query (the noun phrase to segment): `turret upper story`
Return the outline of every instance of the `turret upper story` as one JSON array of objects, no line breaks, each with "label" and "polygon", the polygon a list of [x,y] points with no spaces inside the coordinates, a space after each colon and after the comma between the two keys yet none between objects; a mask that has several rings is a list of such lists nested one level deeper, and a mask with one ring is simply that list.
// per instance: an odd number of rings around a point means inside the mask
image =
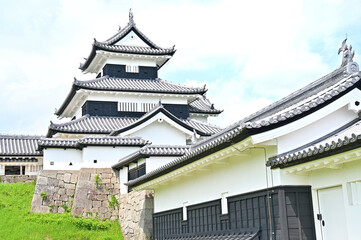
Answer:
[{"label": "turret upper story", "polygon": [[113,36],[104,42],[100,42],[95,39],[89,56],[83,64],[81,64],[80,69],[85,73],[96,73],[98,77],[107,76],[121,78],[150,79],[154,79],[158,78],[158,70],[172,57],[176,50],[175,50],[174,46],[169,48],[161,48],[154,43],[137,28],[133,18],[133,14],[130,10],[129,15],[129,22],[125,28],[121,29]]},{"label": "turret upper story", "polygon": [[190,117],[206,122],[209,116],[218,116],[222,111],[215,108],[213,104],[206,98],[205,94],[207,90],[205,87],[190,87],[169,82],[159,78],[158,70],[171,58],[176,51],[174,47],[168,48],[161,48],[154,43],[137,28],[130,10],[128,24],[107,40],[103,42],[95,40],[88,58],[81,64],[80,69],[85,73],[94,73],[98,76],[92,80],[82,81],[75,79],[70,92],[60,108],[55,113],[60,118],[68,118],[77,119],[85,115],[94,116],[123,117],[140,117],[160,104],[171,113],[179,118],[186,119]]}]

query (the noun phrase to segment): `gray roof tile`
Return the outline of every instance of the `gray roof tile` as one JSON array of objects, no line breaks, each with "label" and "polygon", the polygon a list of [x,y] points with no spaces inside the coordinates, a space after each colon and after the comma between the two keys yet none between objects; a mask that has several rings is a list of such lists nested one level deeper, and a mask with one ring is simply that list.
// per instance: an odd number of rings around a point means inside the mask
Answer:
[{"label": "gray roof tile", "polygon": [[357,72],[343,79],[339,82],[329,87],[318,93],[311,96],[284,109],[269,116],[257,120],[251,121],[246,122],[246,128],[259,128],[284,121],[292,118],[296,116],[304,113],[320,105],[336,96],[350,88],[354,86],[360,79],[359,73]]},{"label": "gray roof tile", "polygon": [[285,167],[300,163],[305,162],[312,158],[312,160],[332,154],[332,152],[337,151],[339,152],[346,148],[350,145],[355,144],[361,142],[361,120],[357,120],[357,121],[347,125],[347,126],[340,128],[334,132],[315,141],[306,145],[302,146],[298,148],[285,153],[280,154],[274,157],[272,157],[268,160],[267,165],[273,168],[280,167]]},{"label": "gray roof tile", "polygon": [[[297,95],[300,93],[310,91],[313,93],[314,89],[313,86],[318,85],[322,85],[322,80],[327,87],[322,87],[323,90],[317,94],[311,94],[306,98],[297,98],[301,102],[296,102],[287,109],[286,106],[287,100],[280,101],[276,105],[272,104],[270,105],[283,112],[280,115],[278,110],[272,116],[259,119],[257,116],[261,116],[267,112],[262,110],[261,111],[233,124],[219,132],[192,146],[191,150],[184,155],[163,166],[136,179],[130,181],[125,185],[132,186],[136,186],[162,175],[182,166],[190,161],[197,161],[197,156],[216,147],[226,143],[231,143],[236,137],[238,142],[248,136],[247,129],[261,129],[258,131],[262,131],[262,127],[269,126],[276,124],[287,119],[291,119],[298,114],[304,113],[324,102],[332,100],[336,96],[345,91],[345,89],[355,87],[355,85],[360,79],[359,72],[345,76],[342,78],[337,78],[336,83],[333,78],[338,74],[343,73],[343,71],[339,72],[340,68],[332,73],[326,76],[297,92],[293,95]],[[247,121],[245,124],[244,120],[257,119],[253,121]],[[272,110],[272,107],[266,107],[265,109]],[[322,88],[316,87],[315,88],[319,90]],[[327,82],[331,81],[333,85]],[[285,106],[281,107],[284,103]]]},{"label": "gray roof tile", "polygon": [[191,109],[189,109],[191,113],[199,113],[214,114],[218,114],[224,111],[222,110],[215,109],[213,104],[203,95],[204,96],[200,96],[189,104],[190,108]]},{"label": "gray roof tile", "polygon": [[[74,120],[64,123],[57,124],[53,123],[49,126],[50,131],[58,132],[75,133],[87,133],[104,134],[108,134],[114,130],[121,128],[134,122],[139,118],[117,117],[111,117],[93,116],[85,115],[78,119]],[[48,133],[48,137],[52,136]]]},{"label": "gray roof tile", "polygon": [[0,135],[0,156],[41,156],[42,152],[38,150],[38,140],[42,137],[40,136],[36,136],[14,135]]},{"label": "gray roof tile", "polygon": [[74,86],[81,88],[95,90],[119,91],[138,92],[162,93],[179,94],[204,94],[207,90],[205,87],[201,88],[189,87],[177,84],[172,83],[165,80],[159,79],[149,80],[151,79],[135,79],[117,78],[105,76],[105,77],[98,78],[93,80],[84,81],[74,80]]},{"label": "gray roof tile", "polygon": [[121,159],[120,159],[118,163],[112,166],[112,168],[116,168],[117,169],[129,164],[129,163],[133,162],[142,158],[153,156],[181,156],[185,154],[185,153],[189,151],[190,147],[189,145],[176,146],[172,145],[146,145],[137,151],[126,156]]},{"label": "gray roof tile", "polygon": [[109,45],[105,43],[97,42],[95,42],[94,45],[95,46],[100,50],[110,51],[114,52],[123,53],[141,54],[156,55],[170,55],[174,53],[175,52],[175,48],[155,48],[138,46],[134,46],[116,45]]},{"label": "gray roof tile", "polygon": [[77,148],[81,149],[85,146],[91,146],[89,145],[96,146],[143,146],[150,143],[148,141],[138,137],[126,138],[120,137],[102,136],[96,137],[86,137],[78,139],[71,139],[49,138],[43,138],[39,140],[38,144],[41,149],[49,147],[72,148]]},{"label": "gray roof tile", "polygon": [[[64,123],[57,124],[53,123],[49,126],[49,130],[47,136],[50,137],[57,132],[71,133],[102,134],[111,134],[112,136],[116,135],[115,131],[120,131],[138,122],[146,116],[144,116],[141,118],[117,117],[93,116],[85,115],[78,119],[74,120]],[[185,119],[187,120],[177,118],[176,120],[184,124],[188,127],[196,130],[203,134],[207,135],[211,135],[222,130],[219,127],[192,119]]]},{"label": "gray roof tile", "polygon": [[139,125],[143,123],[152,117],[160,112],[161,112],[174,121],[180,125],[192,131],[194,130],[199,134],[203,136],[208,136],[213,134],[222,130],[222,129],[216,126],[196,120],[190,118],[186,119],[182,119],[178,118],[165,109],[163,105],[158,105],[137,120],[130,124],[121,128],[117,129],[110,133],[111,136],[115,136],[130,129]]},{"label": "gray roof tile", "polygon": [[220,231],[222,232],[212,233],[208,232],[204,233],[185,233],[180,236],[171,236],[165,237],[165,240],[250,240],[257,239],[260,235],[260,231],[254,231],[256,232],[250,231],[231,232],[227,231]]},{"label": "gray roof tile", "polygon": [[[139,30],[134,22],[135,21],[130,21],[127,26],[119,31],[113,36],[107,40],[103,42],[99,42],[94,39],[94,43],[92,47],[91,53],[84,63],[80,65],[80,70],[86,70],[89,66],[91,62],[94,58],[96,54],[96,50],[102,50],[114,52],[136,54],[159,55],[168,55],[172,56],[176,51],[174,47],[168,48],[162,48],[158,46],[154,43]],[[127,35],[130,31],[134,31],[149,47],[133,46],[120,45],[116,45],[117,42]]]}]

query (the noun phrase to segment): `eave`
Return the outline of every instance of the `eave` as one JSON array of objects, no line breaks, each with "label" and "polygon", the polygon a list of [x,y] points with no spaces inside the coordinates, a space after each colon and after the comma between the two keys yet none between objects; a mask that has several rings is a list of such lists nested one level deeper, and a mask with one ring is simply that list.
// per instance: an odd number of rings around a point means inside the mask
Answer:
[{"label": "eave", "polygon": [[[196,171],[202,171],[206,170],[209,165],[214,164],[224,164],[224,159],[228,158],[235,155],[239,156],[242,152],[248,148],[253,144],[249,138],[234,144],[229,142],[221,147],[212,149],[201,155],[196,158],[191,158],[187,161],[182,163],[181,165],[174,165],[174,167],[168,169],[164,172],[154,175],[146,181],[138,181],[135,185],[131,182],[125,183],[134,190],[154,189],[158,186],[164,184],[169,181],[176,181],[177,178],[184,176],[188,176],[193,173],[194,175]],[[247,153],[243,153],[241,154],[247,155]],[[167,164],[168,165],[172,164],[172,162]]]},{"label": "eave", "polygon": [[87,60],[84,64],[79,67],[85,73],[98,73],[106,63],[107,59],[112,58],[138,59],[143,59],[147,60],[150,59],[156,62],[159,69],[171,58],[173,54],[158,54],[160,55],[155,54],[137,53],[119,52],[99,49],[98,47],[93,46],[92,52]]},{"label": "eave", "polygon": [[301,163],[293,165],[287,166],[282,167],[282,171],[288,174],[306,175],[313,171],[323,169],[332,169],[336,170],[341,168],[342,170],[343,164],[349,163],[355,161],[360,161],[361,153],[360,143],[358,146],[352,150],[341,152],[338,155],[335,151],[333,155],[328,155],[324,157],[321,155],[314,159],[311,158],[306,162]]}]

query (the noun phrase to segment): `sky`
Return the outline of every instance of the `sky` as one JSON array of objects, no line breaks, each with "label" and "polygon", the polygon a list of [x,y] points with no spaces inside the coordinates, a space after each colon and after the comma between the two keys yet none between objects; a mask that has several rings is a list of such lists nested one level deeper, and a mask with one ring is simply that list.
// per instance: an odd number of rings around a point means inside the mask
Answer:
[{"label": "sky", "polygon": [[132,8],[137,27],[156,44],[163,47],[175,46],[177,51],[173,58],[160,70],[159,75],[162,79],[181,84],[196,86],[208,85],[207,97],[214,103],[216,108],[225,110],[218,118],[210,119],[211,123],[224,127],[258,110],[321,77],[339,67],[341,63],[341,57],[336,54],[347,34],[348,42],[356,52],[354,59],[357,63],[361,53],[361,2],[357,0],[329,0],[319,1],[303,0],[281,1],[257,0],[253,1],[233,0],[226,1],[208,0],[188,1],[166,0],[55,0],[9,1],[1,0],[0,21],[0,134],[30,134],[45,135],[50,122],[59,122],[54,113],[64,100],[70,90],[74,77],[81,80],[90,80],[96,76],[89,74],[84,75],[78,68],[84,57],[88,57],[93,39],[103,41],[117,32],[119,26],[124,27],[128,22],[129,9]]}]

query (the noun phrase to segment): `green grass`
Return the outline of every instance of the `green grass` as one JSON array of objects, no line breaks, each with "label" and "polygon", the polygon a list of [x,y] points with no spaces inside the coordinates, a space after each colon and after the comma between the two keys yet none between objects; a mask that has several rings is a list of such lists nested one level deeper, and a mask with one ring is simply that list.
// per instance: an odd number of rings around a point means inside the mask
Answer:
[{"label": "green grass", "polygon": [[0,184],[0,239],[3,240],[9,239],[13,240],[18,239],[62,239],[80,239],[78,240],[93,239],[107,240],[116,239],[123,239],[118,222],[100,221],[97,219],[73,218],[70,214],[41,214],[29,213],[31,207],[31,203],[34,190],[34,185],[20,184]]}]

